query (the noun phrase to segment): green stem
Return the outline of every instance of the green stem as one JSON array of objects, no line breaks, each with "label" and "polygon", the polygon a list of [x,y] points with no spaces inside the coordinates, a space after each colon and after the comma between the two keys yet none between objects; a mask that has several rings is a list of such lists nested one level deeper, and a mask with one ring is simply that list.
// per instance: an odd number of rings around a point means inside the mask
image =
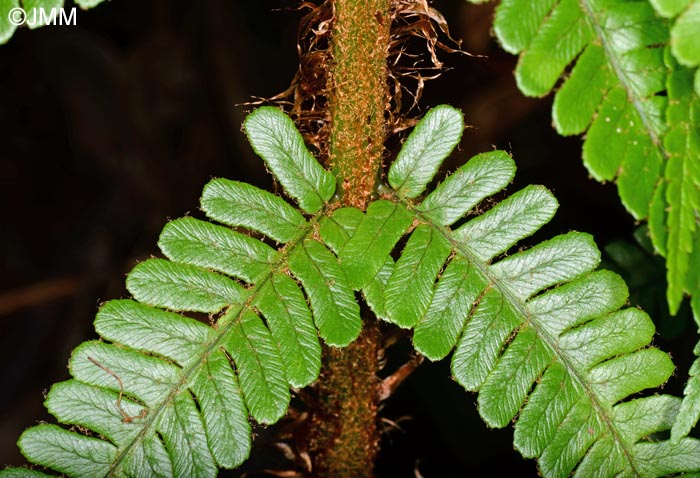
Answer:
[{"label": "green stem", "polygon": [[381,165],[386,136],[385,111],[389,97],[388,84],[387,56],[389,45],[390,13],[390,0],[334,0],[334,20],[332,34],[332,62],[329,73],[329,92],[328,99],[331,118],[330,149],[330,163],[336,175],[343,194],[343,203],[364,209],[374,191],[378,171]]},{"label": "green stem", "polygon": [[371,477],[375,458],[378,452],[379,435],[377,428],[378,391],[379,381],[376,374],[378,352],[382,338],[375,320],[370,321],[366,320],[363,331],[357,340],[344,349],[324,348],[323,364],[318,387],[320,402],[312,417],[309,450],[313,465],[313,476],[320,478],[344,478]]}]

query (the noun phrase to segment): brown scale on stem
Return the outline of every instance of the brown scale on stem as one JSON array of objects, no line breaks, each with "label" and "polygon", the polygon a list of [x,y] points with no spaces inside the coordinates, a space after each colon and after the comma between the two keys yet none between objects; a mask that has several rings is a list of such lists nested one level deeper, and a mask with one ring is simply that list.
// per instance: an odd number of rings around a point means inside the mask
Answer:
[{"label": "brown scale on stem", "polygon": [[[425,83],[440,76],[445,67],[438,57],[438,52],[468,54],[460,49],[461,42],[452,38],[445,18],[439,11],[429,5],[427,0],[392,0],[388,12],[374,11],[373,15],[379,28],[389,25],[389,41],[386,53],[387,79],[388,94],[384,106],[384,117],[387,136],[401,132],[415,125],[418,119],[413,114],[423,93]],[[333,19],[332,1],[327,0],[318,5],[308,1],[300,3],[298,9],[309,9],[299,23],[297,38],[297,47],[299,58],[299,67],[288,89],[276,96],[248,104],[271,102],[282,106],[293,119],[302,133],[307,144],[314,147],[321,163],[328,165],[328,144],[331,119],[328,108],[328,74],[333,58],[330,47]],[[369,137],[367,148],[372,148]],[[410,98],[409,102],[404,101],[406,96]]]}]

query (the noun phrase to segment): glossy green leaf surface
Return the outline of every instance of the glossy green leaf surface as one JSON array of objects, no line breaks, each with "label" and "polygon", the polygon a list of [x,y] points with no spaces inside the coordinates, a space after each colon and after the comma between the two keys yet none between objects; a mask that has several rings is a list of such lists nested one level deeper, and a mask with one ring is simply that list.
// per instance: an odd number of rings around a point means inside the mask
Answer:
[{"label": "glossy green leaf surface", "polygon": [[487,280],[480,271],[464,259],[457,257],[451,260],[434,289],[432,300],[428,309],[416,326],[413,340],[417,350],[432,360],[436,360],[444,358],[454,346],[467,319],[471,308],[481,292],[487,285]]},{"label": "glossy green leaf surface", "polygon": [[434,285],[440,271],[452,248],[448,241],[438,233],[427,226],[421,225],[414,231],[404,249],[401,257],[388,279],[383,293],[389,318],[394,323],[403,327],[411,327],[416,325],[427,311],[432,301]]},{"label": "glossy green leaf surface", "polygon": [[649,0],[659,14],[672,20],[670,32],[670,43],[673,54],[680,64],[695,69],[695,92],[700,95],[700,76],[696,67],[700,66],[700,38],[697,33],[700,28],[700,0]]},{"label": "glossy green leaf surface", "polygon": [[255,306],[265,318],[274,339],[284,360],[284,365],[290,385],[301,388],[311,383],[318,376],[321,365],[321,349],[313,319],[305,298],[295,281],[285,274],[276,272],[261,288],[259,295],[255,298]]},{"label": "glossy green leaf surface", "polygon": [[698,33],[700,26],[700,1],[697,0],[690,3],[675,21],[671,31],[671,44],[674,55],[681,64],[691,67],[697,67],[700,63],[700,39]]},{"label": "glossy green leaf surface", "polygon": [[18,443],[27,458],[38,464],[53,468],[69,476],[105,476],[109,473],[110,464],[115,458],[117,452],[116,447],[102,440],[88,437],[69,432],[55,425],[43,424],[32,428],[24,432]]},{"label": "glossy green leaf surface", "polygon": [[[696,358],[690,368],[688,373],[689,377],[684,390],[684,398],[681,404],[678,415],[671,432],[671,439],[676,442],[680,441],[684,437],[695,427],[700,419],[700,358]],[[691,301],[691,307],[695,324],[700,328],[700,295],[696,294]],[[700,342],[697,343],[693,351],[696,357],[700,357]]]},{"label": "glossy green leaf surface", "polygon": [[251,447],[251,429],[248,420],[248,411],[242,398],[237,376],[231,367],[228,358],[223,354],[211,354],[195,376],[191,389],[194,394],[201,409],[202,420],[204,424],[211,453],[220,467],[231,468],[241,463],[248,457]]},{"label": "glossy green leaf surface", "polygon": [[335,190],[335,177],[323,168],[307,149],[301,135],[290,118],[276,107],[262,107],[249,114],[244,123],[244,129],[253,148],[262,158],[290,196],[294,198],[302,209],[309,213],[315,213],[330,199]]},{"label": "glossy green leaf surface", "polygon": [[165,226],[159,238],[158,245],[165,256],[173,262],[186,263],[217,271],[233,277],[239,278],[248,283],[255,283],[257,278],[266,273],[269,269],[278,259],[278,254],[273,248],[262,242],[247,235],[239,233],[228,228],[192,218],[186,217],[172,221]]},{"label": "glossy green leaf surface", "polygon": [[205,186],[201,200],[202,208],[209,217],[224,224],[235,227],[244,227],[260,232],[277,241],[286,242],[296,239],[303,233],[306,222],[301,213],[295,209],[281,198],[270,193],[244,183],[223,179],[214,179]]},{"label": "glossy green leaf surface", "polygon": [[213,340],[214,335],[210,328],[200,322],[176,313],[156,309],[131,300],[115,300],[105,303],[98,312],[95,321],[95,329],[105,339],[115,341],[123,335],[122,344],[134,349],[155,352],[176,362],[182,366],[187,366],[196,363],[201,344]]},{"label": "glossy green leaf surface", "polygon": [[700,359],[696,359],[690,368],[688,381],[684,389],[684,397],[677,419],[673,425],[671,437],[675,442],[686,436],[697,423],[700,418]]},{"label": "glossy green leaf surface", "polygon": [[665,17],[672,17],[676,16],[685,8],[695,0],[650,0],[650,2],[659,14]]},{"label": "glossy green leaf surface", "polygon": [[[530,40],[525,48],[527,55],[522,57],[516,69],[516,78],[519,88],[526,94],[530,96],[541,96],[545,94],[553,87],[565,68],[593,38],[594,31],[590,24],[582,13],[577,0],[563,0],[554,3],[553,7],[543,19],[543,23],[538,28],[534,37]],[[512,13],[513,17],[501,15],[497,16],[496,21],[501,30],[506,29],[523,14],[515,8],[505,11]]]},{"label": "glossy green leaf surface", "polygon": [[387,258],[394,247],[411,223],[411,217],[404,207],[388,201],[375,201],[368,206],[367,214],[363,218],[339,253],[339,257],[350,284],[355,288],[361,288],[368,285],[385,264]]},{"label": "glossy green leaf surface", "polygon": [[420,194],[436,173],[439,166],[459,142],[464,128],[462,112],[445,104],[431,109],[409,136],[402,148],[398,156],[389,169],[388,178],[389,183],[403,198],[414,198]]},{"label": "glossy green leaf surface", "polygon": [[250,413],[259,423],[273,423],[283,416],[286,411],[290,399],[284,365],[269,331],[258,316],[249,311],[244,313],[240,319],[236,321],[232,331],[224,346],[237,365],[240,384]]},{"label": "glossy green leaf surface", "polygon": [[424,213],[437,223],[444,225],[451,225],[470,211],[485,197],[504,189],[513,178],[515,171],[515,165],[509,155],[502,151],[493,151],[475,156],[436,187],[425,199],[417,209]]},{"label": "glossy green leaf surface", "polygon": [[693,253],[700,248],[700,229],[697,224],[700,207],[700,134],[700,98],[693,93],[692,76],[688,70],[673,72],[668,81],[669,107],[667,113],[671,127],[665,139],[664,144],[669,156],[665,174],[667,181],[665,192],[667,207],[665,214],[668,227],[668,235],[665,241],[667,263],[668,297],[672,312],[677,311],[685,291],[693,292],[698,289],[697,281],[692,280],[694,270],[698,265]]},{"label": "glossy green leaf surface", "polygon": [[461,242],[472,244],[474,249],[481,259],[488,260],[501,253],[505,252],[518,241],[531,235],[550,220],[559,205],[549,191],[539,186],[529,186],[511,196],[483,214],[477,217],[455,230],[455,238]]},{"label": "glossy green leaf surface", "polygon": [[8,468],[4,470],[0,470],[0,477],[5,478],[48,478],[55,477],[55,475],[46,474],[36,470],[25,468]]},{"label": "glossy green leaf surface", "polygon": [[127,277],[127,288],[136,300],[148,305],[174,310],[193,311],[211,313],[218,312],[227,305],[242,301],[244,289],[234,281],[225,277],[195,266],[170,262],[162,259],[149,259],[135,267]]},{"label": "glossy green leaf surface", "polygon": [[321,243],[308,239],[291,253],[289,265],[293,273],[303,284],[310,302],[314,319],[320,335],[329,345],[344,346],[354,340],[359,334],[362,326],[358,305],[355,301],[353,292],[345,273],[338,263],[336,258]]},{"label": "glossy green leaf surface", "polygon": [[335,254],[339,254],[349,239],[363,220],[364,215],[360,210],[353,208],[338,208],[329,216],[325,216],[320,219],[319,232],[322,239],[331,249]]}]

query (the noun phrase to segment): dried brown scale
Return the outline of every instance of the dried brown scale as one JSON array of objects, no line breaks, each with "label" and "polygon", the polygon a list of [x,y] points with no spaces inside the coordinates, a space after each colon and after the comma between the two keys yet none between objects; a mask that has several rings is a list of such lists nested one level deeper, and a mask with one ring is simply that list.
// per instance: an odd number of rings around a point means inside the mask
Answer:
[{"label": "dried brown scale", "polygon": [[[388,58],[391,87],[393,91],[392,106],[389,110],[389,123],[392,134],[402,131],[415,125],[417,121],[415,117],[410,116],[421,98],[425,82],[439,77],[444,70],[443,64],[438,58],[438,50],[450,53],[464,53],[460,48],[460,42],[451,38],[446,21],[440,12],[429,6],[426,0],[395,0],[392,4],[392,24]],[[406,91],[413,100],[407,108],[402,104],[402,90]],[[408,50],[409,45],[416,40],[422,40],[421,45],[415,53]],[[455,49],[439,39],[442,34]],[[408,80],[413,84],[411,88]]]},{"label": "dried brown scale", "polygon": [[[429,6],[426,0],[393,0],[387,13],[376,11],[372,14],[378,27],[390,26],[389,42],[386,58],[388,69],[388,93],[384,107],[386,135],[393,135],[412,127],[417,123],[417,117],[410,115],[420,100],[426,81],[438,78],[444,70],[443,64],[438,58],[438,51],[467,54],[460,49],[461,42],[452,38],[445,17],[437,10]],[[313,147],[323,165],[328,165],[328,144],[331,118],[328,109],[327,91],[328,85],[327,72],[331,66],[332,56],[329,47],[333,17],[331,1],[327,0],[318,5],[311,2],[302,2],[297,9],[309,9],[308,13],[300,20],[297,37],[297,48],[299,56],[299,67],[288,89],[273,97],[250,103],[272,102],[282,106],[295,121],[307,144]],[[416,52],[409,51],[407,45],[420,39]],[[411,99],[410,104],[404,104],[403,99],[406,93]]]},{"label": "dried brown scale", "polygon": [[327,145],[330,119],[327,104],[327,73],[331,57],[329,50],[330,26],[332,22],[331,1],[326,1],[319,5],[309,2],[301,2],[297,9],[310,9],[299,22],[297,37],[297,47],[299,58],[299,67],[289,87],[284,91],[270,98],[264,98],[246,104],[253,105],[265,103],[274,103],[282,107],[293,118],[307,145],[314,147],[317,156],[323,165],[327,164]]}]

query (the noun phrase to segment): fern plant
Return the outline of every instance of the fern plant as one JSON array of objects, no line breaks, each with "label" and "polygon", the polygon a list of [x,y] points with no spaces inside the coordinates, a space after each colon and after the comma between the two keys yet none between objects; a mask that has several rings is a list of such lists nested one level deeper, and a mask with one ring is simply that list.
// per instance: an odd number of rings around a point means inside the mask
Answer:
[{"label": "fern plant", "polygon": [[[431,109],[411,134],[388,172],[388,183],[366,210],[334,206],[335,178],[312,157],[290,119],[273,107],[262,107],[246,118],[244,128],[252,145],[298,207],[248,184],[215,178],[203,189],[202,210],[221,225],[186,217],[167,224],[158,243],[167,259],[150,259],[137,265],[127,278],[127,287],[135,300],[115,300],[102,305],[94,324],[103,340],[86,342],[75,349],[70,361],[71,380],[54,385],[46,399],[47,409],[62,423],[76,427],[70,431],[49,423],[27,429],[18,442],[28,460],[70,476],[216,476],[217,467],[236,467],[250,452],[249,415],[259,423],[273,423],[283,416],[289,404],[289,387],[302,387],[317,379],[320,363],[319,335],[329,346],[344,347],[360,333],[361,321],[353,290],[360,290],[379,318],[412,330],[415,349],[433,361],[445,358],[454,348],[451,370],[465,389],[479,392],[479,411],[489,426],[504,427],[516,417],[514,445],[525,457],[537,457],[543,476],[659,476],[700,470],[700,441],[686,437],[671,441],[657,435],[673,426],[681,400],[667,395],[630,396],[663,384],[674,370],[668,355],[648,345],[655,331],[647,315],[637,309],[622,309],[628,296],[625,284],[615,273],[594,270],[601,256],[590,235],[571,232],[509,255],[518,241],[532,234],[552,218],[558,203],[546,188],[529,185],[481,214],[478,206],[508,185],[516,169],[508,154],[496,151],[476,156],[426,194],[425,188],[460,138],[463,128],[461,113],[447,105]],[[51,476],[33,469],[6,469],[0,476]],[[210,325],[183,315],[188,312],[210,313]],[[405,235],[407,239],[395,260],[391,254]],[[241,228],[265,235],[260,240]]]},{"label": "fern plant", "polygon": [[[700,178],[700,133],[698,116],[700,97],[694,86],[694,71],[677,63],[667,50],[668,44],[682,65],[696,66],[698,62],[698,1],[675,2],[636,0],[503,0],[497,8],[493,27],[504,49],[520,56],[515,75],[519,87],[527,96],[545,96],[564,78],[554,97],[553,124],[561,135],[585,134],[583,160],[591,175],[599,181],[615,181],[623,203],[636,219],[648,219],[654,248],[667,258],[668,298],[670,310],[675,314],[685,292],[694,294],[699,288],[696,270],[700,270],[700,231],[696,226]],[[667,17],[683,12],[672,28],[658,16],[652,4]]]},{"label": "fern plant", "polygon": [[[551,477],[700,475],[700,441],[688,436],[700,413],[700,361],[693,366],[684,399],[656,393],[674,371],[670,357],[651,345],[655,329],[644,311],[627,307],[628,288],[617,274],[597,269],[601,255],[591,236],[571,231],[524,250],[517,243],[535,233],[554,216],[558,202],[544,186],[529,186],[492,205],[515,176],[515,164],[507,153],[494,151],[477,155],[434,187],[430,187],[442,162],[458,144],[465,126],[460,111],[441,105],[429,111],[408,137],[382,182],[361,192],[370,202],[342,200],[350,188],[372,185],[373,169],[353,166],[353,184],[345,180],[338,156],[369,155],[383,148],[367,130],[383,126],[384,110],[348,109],[335,118],[333,142],[346,135],[351,141],[331,149],[331,167],[325,169],[309,151],[291,119],[275,107],[261,107],[246,118],[243,131],[291,201],[238,181],[215,179],[205,186],[200,205],[210,221],[186,217],[166,224],[158,244],[163,256],[139,263],[126,278],[131,298],[106,302],[94,320],[99,339],[78,345],[69,361],[71,379],[53,386],[44,403],[60,424],[41,424],[25,431],[18,444],[29,461],[47,469],[13,468],[0,471],[0,477],[48,477],[51,470],[69,476],[215,476],[219,468],[235,468],[248,458],[251,448],[251,421],[272,425],[287,413],[292,391],[317,383],[327,352],[351,348],[373,317],[360,314],[365,303],[378,319],[409,332],[416,353],[435,361],[451,356],[453,377],[468,391],[478,392],[478,410],[489,427],[515,426],[514,445],[524,457],[537,459],[541,475]],[[648,218],[656,248],[668,257],[671,304],[696,287],[695,202],[698,106],[692,71],[678,65],[679,53],[667,49],[669,30],[645,1],[504,0],[497,13],[496,30],[508,49],[523,52],[516,75],[522,88],[532,95],[546,94],[582,50],[555,101],[555,122],[563,133],[588,133],[583,152],[590,170],[600,179],[617,179],[623,201],[638,218]],[[334,12],[334,21],[364,15],[372,28],[387,27],[388,11],[367,9],[363,2],[346,2]],[[375,78],[358,69],[351,54],[342,58],[347,39],[334,52],[341,85],[360,84],[346,78]],[[357,148],[351,125],[338,119],[359,117],[366,148]],[[0,38],[7,39],[13,32],[0,22]],[[13,0],[0,3],[0,13],[19,4]],[[369,41],[353,53],[368,56]],[[349,467],[344,476],[358,475]]]}]

